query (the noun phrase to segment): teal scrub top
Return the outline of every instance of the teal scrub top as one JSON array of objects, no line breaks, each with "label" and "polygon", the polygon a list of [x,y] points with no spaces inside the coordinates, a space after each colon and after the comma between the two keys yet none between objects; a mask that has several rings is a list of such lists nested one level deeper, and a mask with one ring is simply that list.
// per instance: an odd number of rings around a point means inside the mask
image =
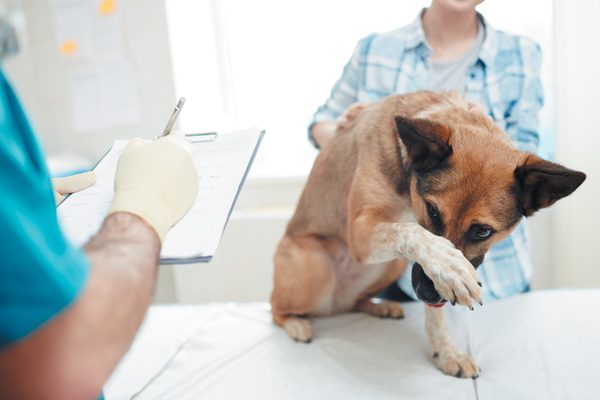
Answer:
[{"label": "teal scrub top", "polygon": [[42,326],[67,307],[80,293],[86,282],[89,270],[89,261],[82,250],[69,244],[58,226],[55,204],[50,179],[41,150],[19,101],[0,68],[0,349],[27,336]]}]

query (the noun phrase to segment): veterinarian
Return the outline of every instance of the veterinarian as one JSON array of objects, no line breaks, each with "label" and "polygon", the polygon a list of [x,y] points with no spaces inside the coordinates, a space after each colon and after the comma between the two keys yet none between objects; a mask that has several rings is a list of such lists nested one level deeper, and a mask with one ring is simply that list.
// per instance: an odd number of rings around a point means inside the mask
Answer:
[{"label": "veterinarian", "polygon": [[[179,138],[165,137],[148,144],[132,143],[124,151],[117,169],[115,195],[110,211],[97,235],[83,249],[72,247],[58,228],[53,190],[42,152],[22,107],[4,74],[0,69],[0,399],[90,399],[98,396],[105,382],[130,345],[150,302],[155,283],[161,243],[167,231],[191,206],[197,195],[197,173],[188,150]],[[61,181],[59,187],[63,194],[91,184],[94,176],[87,175],[73,180]],[[6,35],[6,25],[0,22],[0,58],[17,50],[13,39]]]},{"label": "veterinarian", "polygon": [[[465,95],[470,101],[480,104],[499,127],[503,129],[519,149],[536,153],[538,146],[538,113],[544,102],[540,77],[541,50],[536,43],[526,38],[512,35],[494,29],[475,8],[483,0],[433,0],[429,8],[423,10],[411,24],[387,33],[370,35],[359,41],[352,56],[326,102],[318,109],[309,128],[309,140],[318,148],[326,145],[334,135],[342,133],[365,105],[389,95],[407,93],[421,90],[456,91]],[[484,300],[503,298],[529,290],[532,268],[527,226],[522,222],[508,238],[491,248],[478,272],[483,284],[482,293]],[[386,298],[399,300],[416,299],[410,280],[411,272],[410,266],[400,280],[383,294]]]}]

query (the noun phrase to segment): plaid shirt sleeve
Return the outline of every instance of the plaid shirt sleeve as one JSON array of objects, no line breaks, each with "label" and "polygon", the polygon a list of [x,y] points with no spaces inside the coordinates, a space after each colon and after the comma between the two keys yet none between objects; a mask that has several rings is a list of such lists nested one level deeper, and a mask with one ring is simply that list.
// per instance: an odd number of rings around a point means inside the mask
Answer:
[{"label": "plaid shirt sleeve", "polygon": [[335,121],[348,107],[357,102],[357,97],[359,86],[359,82],[361,75],[361,69],[368,45],[371,38],[367,37],[359,41],[350,59],[345,66],[342,74],[331,90],[330,96],[325,103],[318,108],[308,128],[308,137],[310,142],[317,148],[319,148],[312,136],[312,128],[314,124],[323,121]]},{"label": "plaid shirt sleeve", "polygon": [[519,46],[519,62],[522,68],[523,80],[521,95],[518,100],[511,109],[506,119],[506,132],[516,146],[521,150],[536,153],[538,149],[539,141],[538,127],[539,127],[538,115],[540,110],[543,105],[543,91],[540,77],[541,55],[541,50],[538,44],[532,41],[522,38],[518,38]]}]

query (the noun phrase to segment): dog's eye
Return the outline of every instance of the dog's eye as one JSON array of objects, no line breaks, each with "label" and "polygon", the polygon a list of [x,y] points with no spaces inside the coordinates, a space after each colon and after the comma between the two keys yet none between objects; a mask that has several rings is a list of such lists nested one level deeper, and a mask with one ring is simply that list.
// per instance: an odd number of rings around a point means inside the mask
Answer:
[{"label": "dog's eye", "polygon": [[436,220],[440,218],[439,211],[431,204],[427,202],[426,205],[427,211],[429,216],[432,220]]},{"label": "dog's eye", "polygon": [[471,228],[471,237],[473,241],[482,241],[488,239],[493,233],[492,229],[488,227],[481,225],[476,225]]}]

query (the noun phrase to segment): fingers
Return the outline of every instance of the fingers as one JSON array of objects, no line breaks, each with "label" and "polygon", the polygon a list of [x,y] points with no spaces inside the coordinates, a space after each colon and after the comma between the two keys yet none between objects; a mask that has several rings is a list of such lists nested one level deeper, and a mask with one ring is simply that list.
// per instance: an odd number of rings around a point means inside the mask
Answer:
[{"label": "fingers", "polygon": [[142,139],[137,137],[130,140],[124,150],[125,151],[127,151],[141,146],[147,143]]},{"label": "fingers", "polygon": [[349,127],[351,121],[347,118],[346,114],[342,114],[338,119],[337,122],[336,133],[342,133],[346,131]]},{"label": "fingers", "polygon": [[55,200],[55,204],[58,205],[65,197],[66,196],[61,194],[55,190],[53,192]]},{"label": "fingers", "polygon": [[[95,183],[96,179],[96,173],[93,171],[91,171],[62,178],[58,178],[51,180],[55,191],[59,195],[64,195],[77,192],[85,189],[91,186]],[[55,199],[57,199],[56,194],[55,195]],[[62,200],[61,197],[58,201]]]},{"label": "fingers", "polygon": [[347,113],[353,117],[354,117],[359,114],[362,110],[371,104],[372,103],[366,102],[358,102],[349,107],[346,111],[346,113]]},{"label": "fingers", "polygon": [[123,151],[126,152],[131,150],[145,145],[149,145],[160,146],[164,143],[170,143],[175,144],[185,150],[191,155],[193,154],[193,147],[185,137],[185,134],[179,131],[172,131],[168,136],[161,137],[156,140],[149,142],[144,140],[140,138],[135,138],[131,139]]},{"label": "fingers", "polygon": [[485,114],[486,114],[486,112],[484,106],[479,103],[469,102],[468,105],[468,110],[474,112]]},{"label": "fingers", "polygon": [[343,132],[347,131],[351,124],[360,113],[364,109],[371,104],[367,102],[359,102],[353,104],[344,111],[337,120],[337,125],[336,132]]}]

